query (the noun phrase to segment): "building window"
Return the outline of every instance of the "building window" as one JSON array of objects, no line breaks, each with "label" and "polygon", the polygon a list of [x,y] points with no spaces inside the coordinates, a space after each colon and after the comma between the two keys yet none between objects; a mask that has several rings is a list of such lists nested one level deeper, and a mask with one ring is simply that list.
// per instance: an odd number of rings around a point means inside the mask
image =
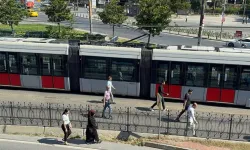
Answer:
[{"label": "building window", "polygon": [[189,86],[195,86],[202,87],[204,86],[204,82],[205,70],[203,65],[193,64],[189,64],[187,65],[186,76],[186,85]]},{"label": "building window", "polygon": [[96,79],[107,80],[107,62],[105,58],[91,57],[86,57],[84,63],[84,76],[85,78]]},{"label": "building window", "polygon": [[125,81],[132,82],[136,81],[136,68],[135,64],[133,60],[112,60],[111,71],[111,75],[113,80],[118,81]]},{"label": "building window", "polygon": [[38,69],[37,58],[35,54],[22,54],[21,59],[22,57],[22,74],[27,75],[37,75],[38,73]]}]

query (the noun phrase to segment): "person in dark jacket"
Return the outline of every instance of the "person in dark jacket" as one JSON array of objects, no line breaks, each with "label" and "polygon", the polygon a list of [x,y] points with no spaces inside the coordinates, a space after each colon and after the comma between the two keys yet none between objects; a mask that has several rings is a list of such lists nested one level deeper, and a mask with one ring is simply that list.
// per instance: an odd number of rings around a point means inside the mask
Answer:
[{"label": "person in dark jacket", "polygon": [[89,143],[101,143],[101,139],[100,141],[97,131],[98,127],[97,126],[96,121],[94,117],[95,116],[95,112],[94,110],[90,110],[88,114],[88,122],[86,132],[86,142]]},{"label": "person in dark jacket", "polygon": [[[164,112],[166,110],[165,105],[164,95],[169,95],[169,94],[164,92],[164,88],[165,82],[163,79],[162,83],[158,88],[158,92],[161,96],[162,97],[161,101],[163,109]],[[155,111],[152,109],[157,105],[157,101],[150,107],[151,111]]]},{"label": "person in dark jacket", "polygon": [[183,109],[182,110],[175,120],[179,122],[181,121],[179,120],[182,115],[187,111],[191,103],[191,97],[193,90],[191,89],[190,88],[186,94],[185,94],[184,98]]}]

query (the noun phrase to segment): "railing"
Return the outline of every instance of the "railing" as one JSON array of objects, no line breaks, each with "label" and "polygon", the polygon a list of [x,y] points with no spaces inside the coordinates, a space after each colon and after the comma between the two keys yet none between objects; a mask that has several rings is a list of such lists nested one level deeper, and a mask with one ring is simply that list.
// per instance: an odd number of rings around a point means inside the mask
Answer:
[{"label": "railing", "polygon": [[[169,135],[192,136],[192,131],[188,129],[187,122],[187,116],[185,113],[181,118],[181,122],[176,122],[175,119],[179,112],[179,111],[170,110],[160,113],[157,111],[152,112],[148,109],[139,107],[133,108],[125,107],[112,109],[112,119],[107,119],[101,118],[103,107],[95,105],[76,105],[46,104],[34,105],[30,103],[26,104],[27,103],[2,102],[0,105],[0,124],[11,125],[38,126],[56,127],[62,124],[61,116],[64,109],[69,107],[70,111],[70,117],[73,127],[78,128],[85,128],[87,124],[87,117],[86,117],[88,110],[92,109],[96,110],[96,118],[99,129],[108,130],[112,130],[132,132],[151,133],[157,134],[157,133]],[[250,139],[250,120],[248,115],[242,115],[224,114],[214,113],[196,112],[196,118],[198,122],[196,129],[196,137],[221,139],[234,140],[246,140]]]}]

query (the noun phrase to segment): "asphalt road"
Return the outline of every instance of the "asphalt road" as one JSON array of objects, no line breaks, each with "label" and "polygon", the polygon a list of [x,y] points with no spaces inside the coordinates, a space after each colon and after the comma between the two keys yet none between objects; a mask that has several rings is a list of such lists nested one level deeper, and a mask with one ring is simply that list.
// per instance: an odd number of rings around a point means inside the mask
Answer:
[{"label": "asphalt road", "polygon": [[[151,43],[155,43],[165,45],[197,45],[198,40],[197,38],[189,37],[185,37],[163,33],[158,36],[152,37],[151,39]],[[129,38],[130,39],[143,35],[142,31],[127,27],[115,27],[115,35],[119,37]],[[105,34],[112,36],[112,27],[108,25],[103,24],[102,22],[93,20],[93,32]],[[84,18],[78,17],[76,17],[76,19],[75,23],[73,27],[85,30],[89,30],[89,20]],[[206,46],[212,46],[221,47],[225,44],[224,42],[208,40],[207,39],[203,39],[201,43],[201,45]],[[43,22],[47,22],[48,18],[47,17],[44,13],[40,12],[38,18],[30,18],[26,20],[29,21],[35,21],[30,23]],[[145,39],[141,39],[142,41],[147,42],[147,37],[143,38]]]},{"label": "asphalt road", "polygon": [[19,141],[9,140],[0,140],[0,150],[42,150],[46,149],[53,150],[70,150],[74,149],[83,150],[98,150],[96,149],[84,148],[76,147],[68,146],[70,147],[60,145],[56,146],[52,145],[48,145],[36,143],[30,142]]}]

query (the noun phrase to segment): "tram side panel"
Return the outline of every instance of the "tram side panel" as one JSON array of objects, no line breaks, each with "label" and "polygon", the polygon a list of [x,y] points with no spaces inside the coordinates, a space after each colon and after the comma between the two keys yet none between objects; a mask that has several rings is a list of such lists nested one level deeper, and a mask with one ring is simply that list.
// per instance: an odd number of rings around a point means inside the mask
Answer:
[{"label": "tram side panel", "polygon": [[4,85],[15,86],[20,86],[25,88],[38,89],[57,89],[70,90],[69,85],[69,81],[67,73],[67,57],[66,57],[68,49],[68,44],[58,44],[38,43],[6,42],[1,42],[0,49],[0,66],[1,70],[0,71],[3,75],[1,73],[1,81],[4,79],[8,82],[1,82],[0,84]]},{"label": "tram side panel", "polygon": [[[131,57],[131,48],[129,48],[130,52],[126,52],[127,48],[109,47],[92,46],[88,46],[84,45],[81,49],[80,56],[81,54],[81,71],[80,86],[81,92],[98,93],[102,94],[105,90],[107,85],[108,76],[112,76],[113,82],[112,80],[113,85],[116,89],[111,91],[115,94],[125,96],[134,96],[139,97],[140,92],[139,73],[139,61],[138,56]],[[136,57],[137,59],[132,58]],[[133,51],[132,54],[133,55]]]}]

